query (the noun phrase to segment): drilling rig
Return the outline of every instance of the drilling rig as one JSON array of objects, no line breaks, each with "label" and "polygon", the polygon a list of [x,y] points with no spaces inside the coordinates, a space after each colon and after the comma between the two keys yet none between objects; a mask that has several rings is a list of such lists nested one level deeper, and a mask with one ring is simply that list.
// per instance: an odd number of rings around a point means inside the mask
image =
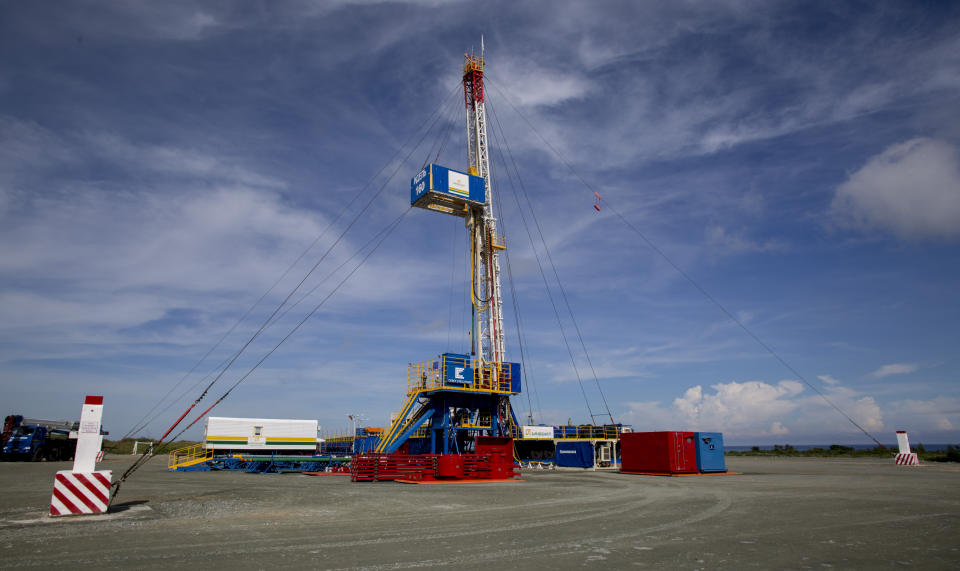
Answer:
[{"label": "drilling rig", "polygon": [[521,368],[519,363],[506,362],[500,272],[498,254],[506,248],[503,238],[497,231],[493,208],[484,93],[484,54],[482,46],[480,55],[465,55],[462,80],[463,84],[469,164],[465,172],[430,163],[411,179],[411,206],[463,218],[469,239],[471,325],[469,354],[446,353],[408,366],[406,402],[380,438],[375,452],[387,454],[403,451],[411,453],[444,455],[476,453],[482,439],[509,439],[514,435],[517,425],[509,397],[521,392]]}]

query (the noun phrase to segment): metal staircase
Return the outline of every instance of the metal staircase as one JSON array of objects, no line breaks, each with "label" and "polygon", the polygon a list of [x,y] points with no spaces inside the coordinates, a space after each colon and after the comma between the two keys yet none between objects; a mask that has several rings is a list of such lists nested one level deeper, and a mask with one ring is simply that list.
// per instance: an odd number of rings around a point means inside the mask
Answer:
[{"label": "metal staircase", "polygon": [[190,446],[184,447],[171,451],[168,455],[168,469],[173,470],[196,469],[213,458],[214,450],[210,449],[205,449],[202,444],[195,444]]}]

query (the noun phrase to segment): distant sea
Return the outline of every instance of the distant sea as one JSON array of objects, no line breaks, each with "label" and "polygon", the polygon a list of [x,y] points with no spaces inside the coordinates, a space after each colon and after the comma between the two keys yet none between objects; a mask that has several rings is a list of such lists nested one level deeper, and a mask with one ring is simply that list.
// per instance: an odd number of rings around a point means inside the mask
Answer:
[{"label": "distant sea", "polygon": [[[800,451],[809,450],[815,448],[829,449],[830,444],[815,444],[811,445],[792,445],[794,449]],[[928,451],[943,451],[947,449],[948,444],[931,444],[923,443],[924,448]],[[749,451],[754,447],[749,445],[745,446],[729,445],[725,445],[724,449],[728,451]],[[859,450],[870,450],[877,446],[873,444],[843,444],[845,446]],[[758,445],[759,450],[772,450],[775,445]],[[884,445],[893,450],[897,450],[897,443]],[[915,448],[919,443],[911,442],[911,447]]]}]

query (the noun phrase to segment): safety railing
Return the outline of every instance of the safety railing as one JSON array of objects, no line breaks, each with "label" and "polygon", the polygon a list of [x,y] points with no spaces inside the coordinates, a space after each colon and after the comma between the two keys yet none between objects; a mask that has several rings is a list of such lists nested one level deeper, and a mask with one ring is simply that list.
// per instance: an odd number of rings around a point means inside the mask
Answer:
[{"label": "safety railing", "polygon": [[320,445],[320,452],[323,454],[351,454],[353,451],[355,437],[347,435],[325,435]]},{"label": "safety railing", "polygon": [[177,449],[168,453],[168,469],[175,469],[179,467],[187,466],[197,464],[212,459],[213,455],[213,449],[204,449],[203,444],[195,444],[193,445]]},{"label": "safety railing", "polygon": [[466,57],[466,61],[464,65],[464,73],[476,71],[482,72],[484,67],[484,59],[482,56],[478,56],[468,55]]},{"label": "safety railing", "polygon": [[[611,425],[556,425],[552,427],[554,439],[589,439],[598,440],[602,439],[611,440],[617,440],[624,431],[625,427],[619,424]],[[518,434],[520,429],[514,428]],[[625,430],[629,432],[629,427]]]},{"label": "safety railing", "polygon": [[481,366],[478,360],[460,356],[444,355],[436,358],[408,365],[407,396],[420,392],[443,389],[452,389],[464,391],[509,394],[514,393],[513,378],[513,365],[509,363],[486,363]]},{"label": "safety railing", "polygon": [[615,425],[605,425],[601,426],[591,425],[582,425],[577,427],[578,438],[583,439],[617,439],[620,433],[619,428]]}]

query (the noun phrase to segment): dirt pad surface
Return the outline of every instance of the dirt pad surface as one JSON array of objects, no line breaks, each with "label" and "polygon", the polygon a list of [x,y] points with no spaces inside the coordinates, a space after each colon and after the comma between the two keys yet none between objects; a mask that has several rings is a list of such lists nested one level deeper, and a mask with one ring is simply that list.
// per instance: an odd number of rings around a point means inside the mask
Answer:
[{"label": "dirt pad surface", "polygon": [[[46,516],[55,471],[70,468],[68,463],[0,463],[0,568],[203,568],[267,569],[280,567],[389,569],[419,567],[554,569],[579,567],[690,569],[763,569],[894,568],[943,569],[960,567],[960,465],[929,464],[916,468],[894,466],[893,461],[742,458],[728,458],[728,468],[746,475],[675,478],[625,475],[611,472],[524,471],[524,483],[424,486],[389,483],[351,483],[348,477],[289,474],[262,475],[233,472],[169,473],[162,458],[156,458],[127,481],[109,515],[51,519]],[[109,457],[97,467],[119,474],[132,460],[128,457]]]}]

